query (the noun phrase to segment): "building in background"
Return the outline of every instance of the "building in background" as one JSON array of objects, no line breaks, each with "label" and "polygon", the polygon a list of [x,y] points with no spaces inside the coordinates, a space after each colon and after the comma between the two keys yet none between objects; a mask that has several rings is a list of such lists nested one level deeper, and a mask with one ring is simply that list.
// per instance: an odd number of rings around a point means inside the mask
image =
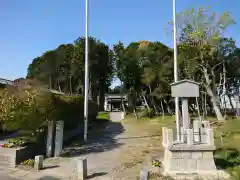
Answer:
[{"label": "building in background", "polygon": [[104,110],[107,111],[124,111],[125,107],[129,106],[128,105],[128,100],[127,95],[123,94],[125,95],[117,94],[107,94],[105,95]]}]

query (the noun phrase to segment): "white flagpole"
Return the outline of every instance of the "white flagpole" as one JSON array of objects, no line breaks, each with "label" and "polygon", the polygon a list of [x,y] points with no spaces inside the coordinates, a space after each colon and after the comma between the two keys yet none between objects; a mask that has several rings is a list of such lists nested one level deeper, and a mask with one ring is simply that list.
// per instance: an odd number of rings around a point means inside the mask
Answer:
[{"label": "white flagpole", "polygon": [[[173,0],[173,24],[174,40],[174,81],[177,82],[178,80],[178,70],[177,53],[177,37],[176,20],[176,0]],[[177,140],[180,141],[180,124],[179,107],[179,99],[177,96],[175,99],[175,117],[176,121],[177,135]]]},{"label": "white flagpole", "polygon": [[89,69],[88,64],[89,58],[88,54],[89,56],[88,35],[88,6],[89,0],[85,0],[85,81],[84,104],[84,141],[87,141],[88,125],[88,99],[89,79]]}]

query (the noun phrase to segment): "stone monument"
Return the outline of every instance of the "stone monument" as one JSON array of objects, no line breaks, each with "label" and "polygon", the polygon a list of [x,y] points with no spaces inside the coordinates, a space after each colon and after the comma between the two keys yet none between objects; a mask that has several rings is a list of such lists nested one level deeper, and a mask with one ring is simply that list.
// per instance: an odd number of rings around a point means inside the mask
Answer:
[{"label": "stone monument", "polygon": [[195,120],[190,124],[190,120],[188,108],[188,98],[193,97],[199,97],[199,83],[193,81],[187,80],[183,80],[175,83],[171,84],[172,97],[177,97],[181,98],[182,102],[182,125],[180,135],[180,142],[174,141],[173,130],[163,127],[162,131],[164,152],[164,158],[162,163],[164,167],[164,174],[169,175],[173,177],[186,175],[187,176],[197,175],[198,176],[224,176],[221,170],[220,175],[216,167],[213,156],[213,151],[215,150],[213,129],[211,129],[208,121]]}]

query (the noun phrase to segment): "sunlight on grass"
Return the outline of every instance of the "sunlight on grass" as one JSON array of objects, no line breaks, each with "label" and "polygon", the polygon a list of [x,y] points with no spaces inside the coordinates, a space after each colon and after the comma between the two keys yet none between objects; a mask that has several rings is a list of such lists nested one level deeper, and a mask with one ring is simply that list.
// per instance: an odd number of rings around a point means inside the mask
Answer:
[{"label": "sunlight on grass", "polygon": [[98,113],[97,118],[97,119],[102,120],[109,120],[109,113],[104,111],[102,111]]},{"label": "sunlight on grass", "polygon": [[219,127],[215,127],[215,143],[218,149],[219,148],[231,148],[238,149],[240,152],[240,121],[235,119],[231,119],[233,120],[228,120],[224,123],[223,124],[218,126]]}]

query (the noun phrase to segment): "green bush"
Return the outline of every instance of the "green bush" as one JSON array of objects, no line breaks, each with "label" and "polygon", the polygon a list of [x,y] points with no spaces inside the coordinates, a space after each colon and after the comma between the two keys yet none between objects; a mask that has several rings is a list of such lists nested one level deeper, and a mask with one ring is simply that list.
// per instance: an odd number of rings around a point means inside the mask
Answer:
[{"label": "green bush", "polygon": [[[54,108],[55,106],[54,112],[52,115],[52,119],[57,120],[63,120],[64,122],[64,128],[68,129],[72,129],[79,125],[80,124],[84,124],[84,98],[81,96],[67,96],[59,95],[55,95],[53,96]],[[98,109],[97,104],[90,102],[89,101],[88,113],[88,117],[89,121],[95,120],[98,112]]]},{"label": "green bush", "polygon": [[220,148],[216,150],[214,154],[215,158],[223,159],[230,162],[239,162],[239,151],[236,149],[222,149]]},{"label": "green bush", "polygon": [[144,109],[137,113],[138,118],[147,117],[151,117],[149,118],[153,117],[154,113],[153,109],[149,108],[151,109],[144,108],[146,109]]},{"label": "green bush", "polygon": [[[84,104],[82,96],[77,96],[57,95],[50,92],[49,90],[36,87],[24,86],[25,87],[14,88],[0,89],[0,123],[4,126],[7,131],[15,131],[17,130],[26,131],[35,136],[37,132],[46,124],[47,120],[63,120],[65,125],[65,129],[70,129],[75,128],[80,124],[84,123],[83,111]],[[97,105],[89,101],[89,120],[95,119],[97,115],[98,111]]]},{"label": "green bush", "polygon": [[97,118],[99,120],[104,120],[108,121],[109,119],[109,113],[107,112],[102,111],[98,113]]},{"label": "green bush", "polygon": [[34,159],[27,159],[29,160],[25,160],[20,164],[23,165],[33,167],[35,162]]}]

